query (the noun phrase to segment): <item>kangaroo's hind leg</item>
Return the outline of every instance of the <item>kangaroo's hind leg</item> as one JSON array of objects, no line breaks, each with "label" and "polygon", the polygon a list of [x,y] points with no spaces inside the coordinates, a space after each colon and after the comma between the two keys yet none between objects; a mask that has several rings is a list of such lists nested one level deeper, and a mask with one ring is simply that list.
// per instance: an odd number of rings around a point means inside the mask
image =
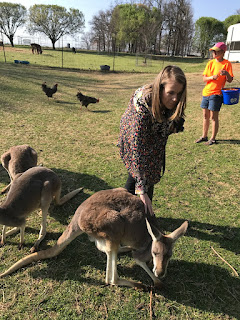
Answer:
[{"label": "kangaroo's hind leg", "polygon": [[3,225],[2,231],[1,242],[1,246],[3,246],[4,245],[6,241],[6,237],[15,233],[19,230],[19,227],[16,227],[8,231],[6,231],[7,227],[6,225]]},{"label": "kangaroo's hind leg", "polygon": [[51,185],[49,181],[46,181],[44,184],[41,195],[40,204],[41,211],[42,215],[42,219],[41,226],[38,239],[37,240],[34,245],[30,250],[32,252],[34,252],[38,250],[39,245],[45,237],[46,233],[47,220],[48,212],[50,205],[53,199],[52,190]]},{"label": "kangaroo's hind leg", "polygon": [[9,230],[10,231],[5,231],[7,230],[7,226],[5,225],[3,225],[2,232],[1,241],[0,246],[1,246],[5,245],[6,239],[6,237],[11,235],[15,233],[19,230],[20,230],[20,238],[19,249],[23,249],[22,248],[24,245],[24,241],[25,227],[25,223],[20,227],[15,227]]}]

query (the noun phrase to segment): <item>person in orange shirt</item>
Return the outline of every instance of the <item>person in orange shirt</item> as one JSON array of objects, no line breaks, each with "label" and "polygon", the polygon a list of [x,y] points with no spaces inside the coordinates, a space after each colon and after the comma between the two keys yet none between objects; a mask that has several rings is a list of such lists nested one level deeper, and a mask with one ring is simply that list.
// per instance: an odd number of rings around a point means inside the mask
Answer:
[{"label": "person in orange shirt", "polygon": [[[206,67],[203,73],[203,81],[207,83],[202,92],[203,96],[201,104],[201,108],[203,109],[203,133],[201,137],[194,142],[198,143],[205,142],[206,145],[211,145],[216,144],[216,136],[218,132],[219,126],[219,112],[221,108],[223,102],[223,98],[221,90],[224,86],[227,80],[230,84],[233,79],[232,65],[229,61],[223,58],[227,47],[225,43],[220,42],[208,50],[212,51],[213,59],[208,62]],[[209,141],[207,136],[210,122],[210,118],[212,121],[212,134]]]}]

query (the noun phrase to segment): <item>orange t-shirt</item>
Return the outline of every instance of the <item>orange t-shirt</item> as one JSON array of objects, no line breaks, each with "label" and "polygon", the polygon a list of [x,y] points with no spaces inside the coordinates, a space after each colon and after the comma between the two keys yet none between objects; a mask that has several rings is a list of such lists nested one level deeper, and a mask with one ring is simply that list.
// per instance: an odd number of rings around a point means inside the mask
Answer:
[{"label": "orange t-shirt", "polygon": [[218,95],[222,95],[221,90],[224,86],[226,82],[226,76],[221,76],[220,74],[220,70],[224,69],[224,70],[228,71],[231,76],[233,77],[232,67],[231,63],[227,60],[224,59],[223,61],[219,62],[215,59],[209,61],[203,73],[203,75],[207,76],[208,77],[218,74],[219,76],[216,80],[212,80],[208,81],[202,92],[203,96]]}]

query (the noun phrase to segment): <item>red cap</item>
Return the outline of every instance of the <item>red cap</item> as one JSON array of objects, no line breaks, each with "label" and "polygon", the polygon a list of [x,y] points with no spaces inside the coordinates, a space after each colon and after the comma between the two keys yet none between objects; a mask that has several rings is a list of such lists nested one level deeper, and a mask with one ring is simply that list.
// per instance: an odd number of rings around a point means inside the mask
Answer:
[{"label": "red cap", "polygon": [[225,52],[227,49],[227,47],[225,43],[223,42],[220,42],[216,43],[213,47],[208,50],[213,51],[218,51],[223,50]]}]

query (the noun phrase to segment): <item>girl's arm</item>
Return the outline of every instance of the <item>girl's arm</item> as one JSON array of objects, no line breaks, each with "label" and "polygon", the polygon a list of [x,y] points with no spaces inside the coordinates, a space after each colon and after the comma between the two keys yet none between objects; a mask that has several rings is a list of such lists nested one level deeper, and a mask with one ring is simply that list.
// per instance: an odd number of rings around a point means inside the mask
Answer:
[{"label": "girl's arm", "polygon": [[233,77],[231,76],[227,70],[222,69],[220,72],[221,75],[225,75],[228,82],[231,83],[233,81]]},{"label": "girl's arm", "polygon": [[218,73],[217,75],[213,75],[208,77],[205,75],[203,75],[203,81],[206,82],[213,80],[216,80],[218,77]]}]

